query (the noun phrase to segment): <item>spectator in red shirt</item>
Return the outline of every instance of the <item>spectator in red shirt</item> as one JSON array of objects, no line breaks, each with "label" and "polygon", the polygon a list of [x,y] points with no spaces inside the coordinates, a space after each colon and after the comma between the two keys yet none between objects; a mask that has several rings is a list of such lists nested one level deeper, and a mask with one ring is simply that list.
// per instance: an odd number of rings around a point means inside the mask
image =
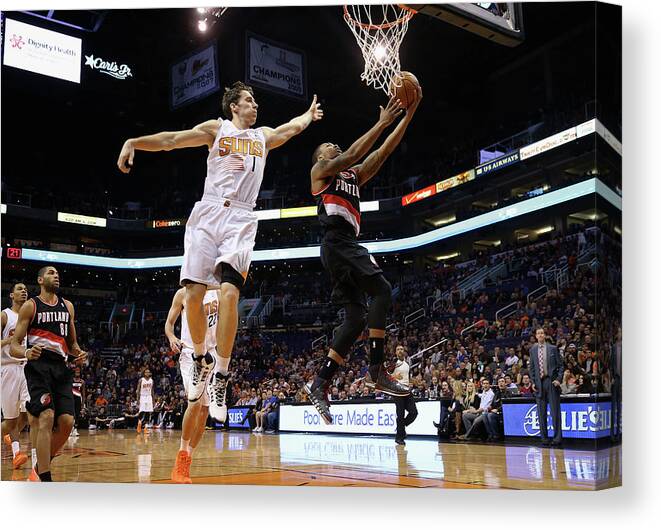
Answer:
[{"label": "spectator in red shirt", "polygon": [[524,374],[522,377],[522,382],[519,388],[520,392],[522,396],[533,396],[532,383],[528,374]]}]

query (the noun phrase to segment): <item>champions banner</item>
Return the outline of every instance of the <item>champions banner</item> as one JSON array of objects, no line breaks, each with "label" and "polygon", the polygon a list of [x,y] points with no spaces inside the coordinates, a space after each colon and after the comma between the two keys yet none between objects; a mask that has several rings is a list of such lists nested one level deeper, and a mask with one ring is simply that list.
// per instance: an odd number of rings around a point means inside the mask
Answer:
[{"label": "champions banner", "polygon": [[171,93],[170,102],[173,109],[200,99],[220,89],[219,74],[217,64],[217,54],[216,45],[212,44],[205,49],[197,51],[181,60],[171,66]]},{"label": "champions banner", "polygon": [[302,99],[307,99],[306,72],[306,60],[304,52],[248,32],[247,37],[247,50],[246,75],[247,83],[289,96]]}]

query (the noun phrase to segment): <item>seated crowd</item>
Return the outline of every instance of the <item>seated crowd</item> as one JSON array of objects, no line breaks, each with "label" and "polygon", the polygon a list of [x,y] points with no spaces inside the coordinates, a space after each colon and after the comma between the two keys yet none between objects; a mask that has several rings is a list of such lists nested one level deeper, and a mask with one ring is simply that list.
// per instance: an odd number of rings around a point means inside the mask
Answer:
[{"label": "seated crowd", "polygon": [[[620,278],[618,266],[612,262],[589,266],[578,265],[576,257],[601,231],[587,236],[556,239],[522,250],[513,250],[505,256],[510,271],[505,278],[490,282],[459,300],[449,299],[435,308],[426,301],[428,296],[436,300],[482,261],[490,263],[490,255],[478,256],[475,264],[433,268],[426,274],[403,279],[391,315],[386,357],[393,360],[395,345],[403,345],[410,357],[410,389],[416,399],[442,399],[443,413],[437,425],[440,434],[465,439],[480,431],[491,439],[500,437],[499,416],[504,396],[531,396],[532,387],[529,375],[529,349],[534,341],[534,330],[541,325],[546,331],[547,339],[558,346],[565,362],[561,394],[591,394],[610,391],[609,349],[617,327],[617,315],[607,331],[596,328],[595,296],[608,300],[614,296],[608,278]],[[133,426],[137,421],[137,383],[145,368],[152,370],[156,396],[153,426],[179,428],[187,403],[175,355],[170,349],[159,325],[125,336],[121,352],[102,356],[100,348],[91,347],[89,361],[80,374],[86,385],[86,397],[80,423],[103,427]],[[281,330],[239,330],[231,363],[231,385],[227,404],[251,407],[246,421],[255,433],[277,430],[279,404],[306,401],[302,386],[312,379],[325,354],[325,345],[311,346],[321,332],[285,328]],[[364,337],[356,343],[353,355],[339,370],[329,386],[330,401],[390,398],[369,389],[364,380],[368,366]],[[568,265],[567,282],[560,288],[549,288],[537,299],[527,297],[540,284],[538,276],[555,265]],[[505,318],[495,319],[495,311],[510,303],[514,308]],[[406,316],[423,307],[422,316],[406,324]],[[322,288],[312,292],[320,300],[325,294]]]}]

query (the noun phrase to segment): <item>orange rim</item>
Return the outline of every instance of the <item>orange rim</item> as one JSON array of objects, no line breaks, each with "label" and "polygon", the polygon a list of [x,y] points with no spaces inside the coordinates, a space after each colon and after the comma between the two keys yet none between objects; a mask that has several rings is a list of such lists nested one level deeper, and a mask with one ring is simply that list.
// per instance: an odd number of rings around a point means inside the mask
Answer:
[{"label": "orange rim", "polygon": [[417,11],[403,4],[397,4],[397,6],[404,10],[405,15],[393,21],[378,25],[361,23],[352,17],[348,10],[347,5],[343,5],[344,13],[344,17],[346,21],[356,26],[358,26],[366,30],[370,30],[387,29],[409,20],[417,13]]}]

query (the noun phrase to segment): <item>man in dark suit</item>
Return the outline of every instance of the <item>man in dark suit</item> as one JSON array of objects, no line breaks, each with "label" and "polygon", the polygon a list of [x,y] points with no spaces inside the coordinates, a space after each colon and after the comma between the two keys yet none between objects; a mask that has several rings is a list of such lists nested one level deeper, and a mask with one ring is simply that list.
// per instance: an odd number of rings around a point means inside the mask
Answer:
[{"label": "man in dark suit", "polygon": [[535,332],[537,343],[530,348],[530,364],[529,369],[532,382],[532,389],[536,399],[540,426],[540,434],[543,446],[549,446],[549,441],[547,423],[547,404],[550,404],[551,413],[554,431],[554,438],[550,445],[560,446],[562,442],[560,395],[560,389],[563,373],[563,360],[556,346],[546,343],[545,331],[542,327],[538,327]]}]

